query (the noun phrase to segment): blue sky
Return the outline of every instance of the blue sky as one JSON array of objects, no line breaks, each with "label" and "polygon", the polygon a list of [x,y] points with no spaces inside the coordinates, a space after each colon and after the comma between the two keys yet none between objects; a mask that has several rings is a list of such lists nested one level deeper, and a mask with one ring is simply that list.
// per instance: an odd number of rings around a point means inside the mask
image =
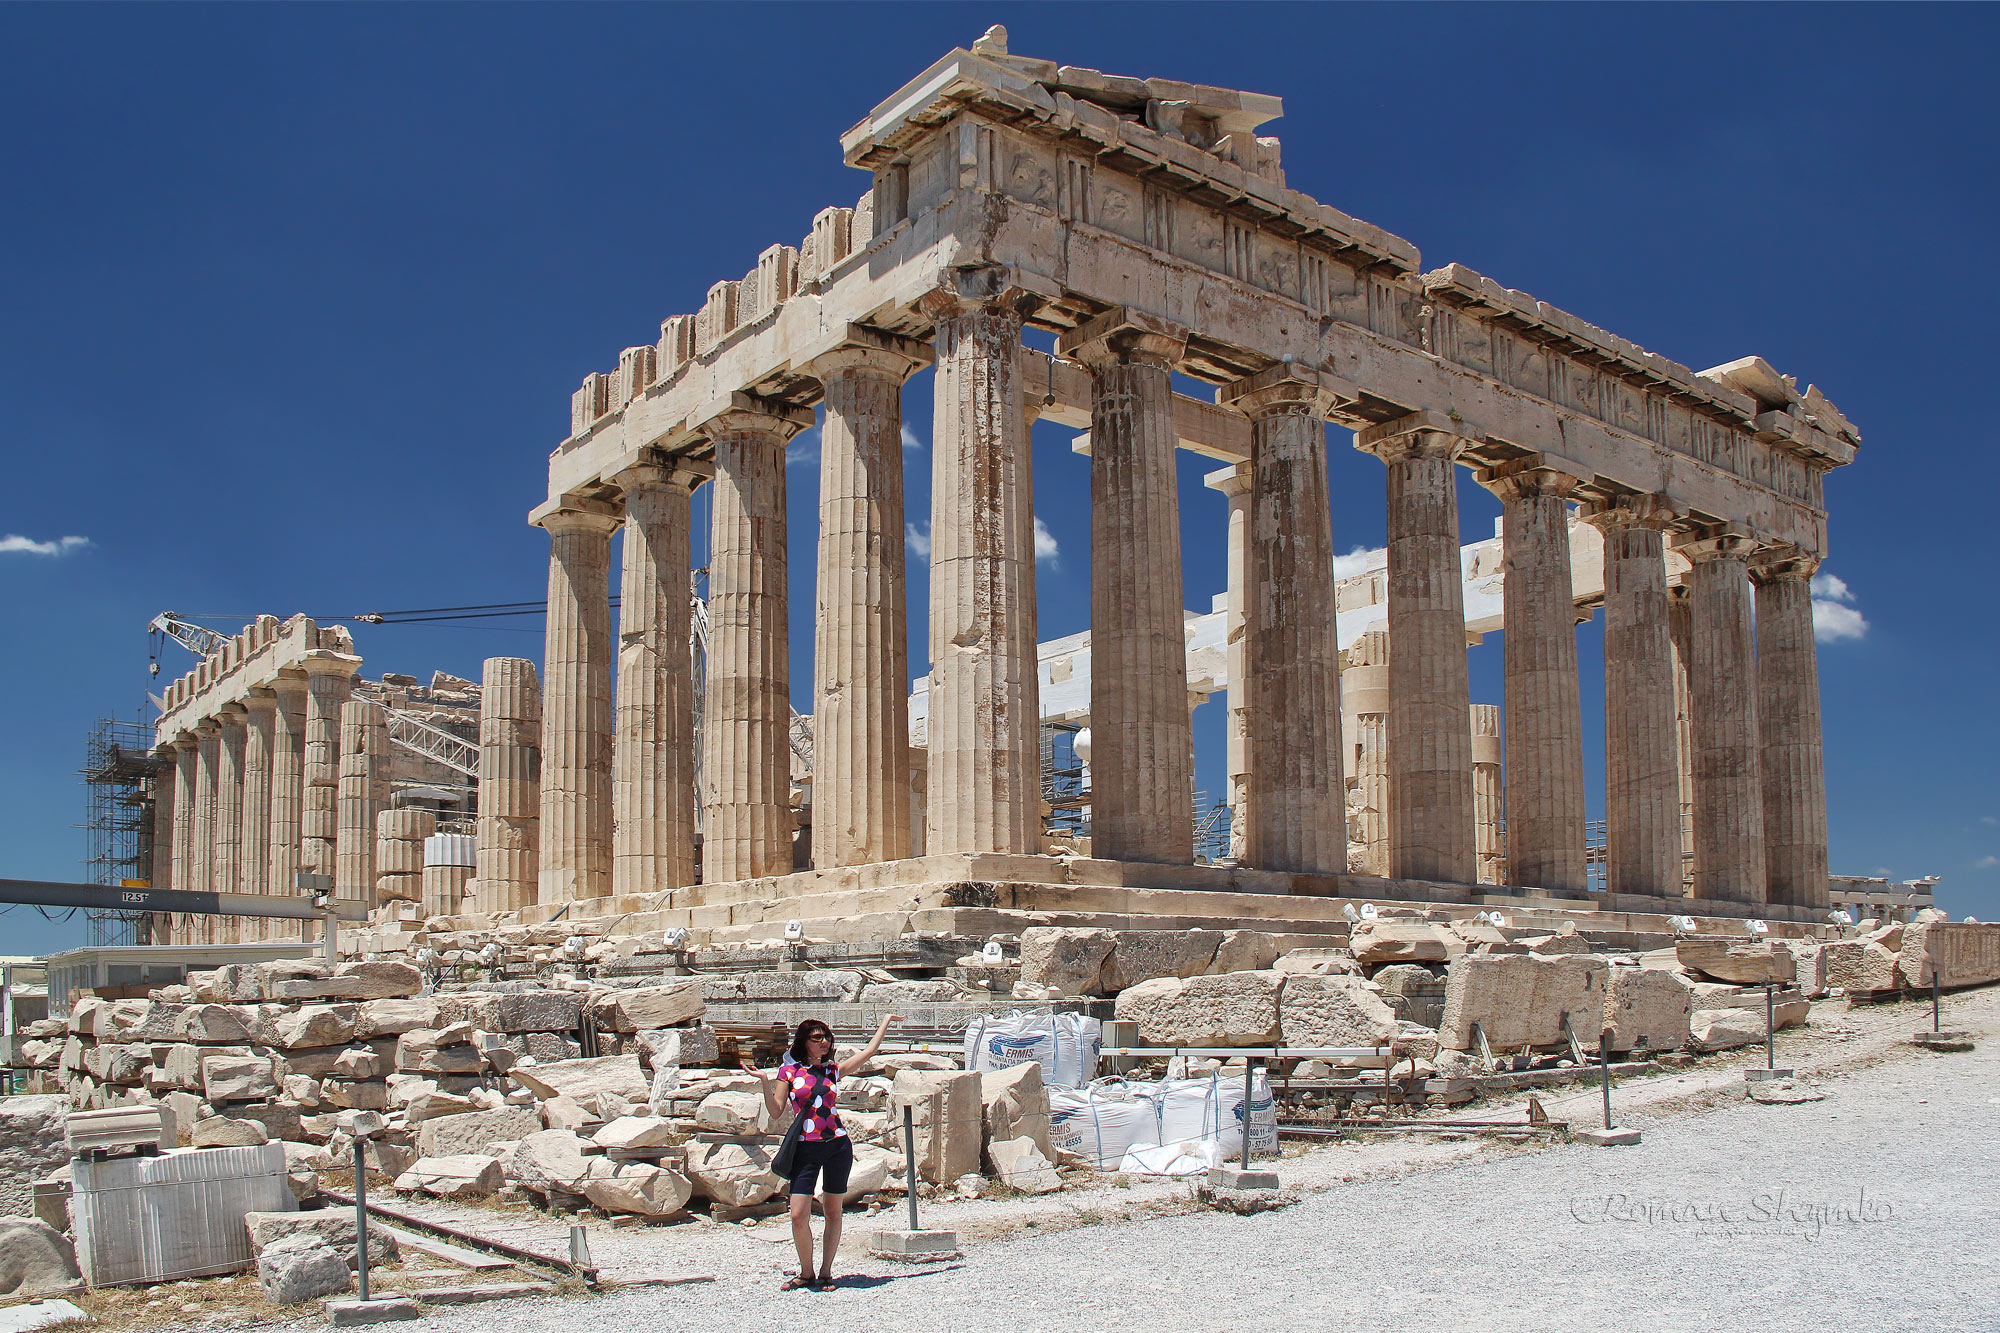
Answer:
[{"label": "blue sky", "polygon": [[[1418,243],[1427,268],[1456,260],[1698,369],[1753,353],[1824,389],[1865,434],[1859,461],[1829,479],[1833,573],[1866,631],[1820,646],[1834,868],[1851,873],[1940,874],[1951,910],[2000,917],[2000,784],[1995,783],[1994,425],[1983,401],[1992,377],[2000,194],[1991,70],[2000,12],[1984,6],[1242,7],[69,6],[0,6],[0,595],[0,876],[79,879],[85,793],[74,775],[93,718],[136,713],[148,688],[145,624],[155,612],[326,615],[539,598],[547,540],[525,524],[576,385],[777,242],[797,244],[818,208],[860,196],[868,180],[840,164],[837,135],[944,51],[1004,21],[1017,54],[1279,94],[1290,184]],[[1037,506],[1054,548],[1040,568],[1042,638],[1088,625],[1087,472],[1059,427],[1036,430]],[[369,670],[475,672],[484,655],[540,655],[539,621],[357,629]],[[1382,541],[1382,468],[1333,433],[1335,537],[1341,551]],[[792,467],[794,695],[809,707],[815,470]],[[1221,588],[1223,503],[1183,464],[1186,601],[1201,610]],[[910,517],[927,519],[930,396],[925,376],[907,394]],[[0,953],[80,941],[81,925],[0,914]],[[1201,785],[1221,790],[1219,706],[1198,713]],[[1581,631],[1587,727],[1600,725],[1598,632]],[[1496,637],[1472,653],[1475,701],[1501,698]],[[1489,534],[1497,504],[1468,481],[1461,489],[1466,538]],[[913,561],[913,668],[923,661],[922,565]],[[1601,747],[1591,747],[1592,815],[1601,814]],[[164,673],[192,664],[169,645]]]}]

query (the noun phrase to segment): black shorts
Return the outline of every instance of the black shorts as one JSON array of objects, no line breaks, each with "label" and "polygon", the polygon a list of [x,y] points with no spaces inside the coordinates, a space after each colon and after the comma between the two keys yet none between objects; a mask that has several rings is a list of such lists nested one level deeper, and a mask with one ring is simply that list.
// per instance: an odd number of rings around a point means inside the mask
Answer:
[{"label": "black shorts", "polygon": [[852,1139],[844,1137],[828,1140],[801,1140],[797,1143],[793,1169],[788,1194],[810,1196],[815,1192],[815,1181],[824,1171],[824,1193],[834,1195],[846,1194],[853,1161]]}]

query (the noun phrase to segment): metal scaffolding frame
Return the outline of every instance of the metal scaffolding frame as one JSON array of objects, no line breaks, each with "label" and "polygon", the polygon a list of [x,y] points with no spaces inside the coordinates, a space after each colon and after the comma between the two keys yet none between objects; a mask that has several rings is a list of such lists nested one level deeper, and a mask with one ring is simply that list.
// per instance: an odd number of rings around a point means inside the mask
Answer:
[{"label": "metal scaffolding frame", "polygon": [[[80,771],[86,783],[88,855],[85,861],[90,883],[110,887],[153,882],[155,772],[158,764],[152,752],[152,726],[140,720],[102,718],[94,725],[87,742],[85,766]],[[150,943],[149,918],[145,913],[85,909],[90,948]]]}]

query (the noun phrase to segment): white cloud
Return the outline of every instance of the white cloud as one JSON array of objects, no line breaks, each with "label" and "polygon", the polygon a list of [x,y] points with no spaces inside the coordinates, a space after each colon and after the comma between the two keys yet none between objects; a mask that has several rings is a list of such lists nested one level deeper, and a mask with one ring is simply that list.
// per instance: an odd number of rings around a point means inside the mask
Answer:
[{"label": "white cloud", "polygon": [[1036,562],[1049,564],[1051,568],[1059,568],[1059,549],[1057,541],[1042,519],[1037,514],[1033,523],[1035,556]]},{"label": "white cloud", "polygon": [[2000,866],[2000,856],[1987,855],[1974,862],[1975,868],[1986,869]]},{"label": "white cloud", "polygon": [[1386,559],[1386,548],[1369,548],[1356,546],[1348,554],[1335,556],[1333,569],[1335,580],[1343,580],[1366,572],[1373,567],[1380,567]]},{"label": "white cloud", "polygon": [[2000,825],[2000,818],[1990,815],[1980,817],[1980,823],[1990,826]]},{"label": "white cloud", "polygon": [[931,539],[928,529],[928,523],[922,531],[913,523],[906,522],[906,547],[909,553],[919,560],[928,562],[931,551]]},{"label": "white cloud", "polygon": [[1844,581],[1830,572],[1820,572],[1813,577],[1810,584],[1815,640],[1825,643],[1864,638],[1870,625],[1855,604],[1854,593]]},{"label": "white cloud", "polygon": [[818,466],[820,446],[820,429],[816,426],[802,432],[791,441],[786,450],[786,467]]},{"label": "white cloud", "polygon": [[900,430],[900,436],[903,449],[908,450],[922,450],[925,446],[924,440],[920,439],[908,423],[902,423]]},{"label": "white cloud", "polygon": [[0,554],[19,553],[50,557],[66,555],[76,550],[92,545],[91,539],[83,536],[71,535],[48,541],[38,541],[16,534],[7,534],[0,538]]}]

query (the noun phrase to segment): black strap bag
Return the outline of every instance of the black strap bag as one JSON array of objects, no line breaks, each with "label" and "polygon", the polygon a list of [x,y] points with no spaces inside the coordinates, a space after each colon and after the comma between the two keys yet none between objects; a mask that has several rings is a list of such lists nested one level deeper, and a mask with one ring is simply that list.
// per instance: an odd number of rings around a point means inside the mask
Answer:
[{"label": "black strap bag", "polygon": [[820,1092],[826,1085],[815,1075],[814,1085],[808,1095],[806,1105],[797,1112],[772,1159],[772,1171],[779,1176],[789,1180],[796,1168],[797,1149],[802,1137],[804,1120],[811,1105],[812,1097]]}]

